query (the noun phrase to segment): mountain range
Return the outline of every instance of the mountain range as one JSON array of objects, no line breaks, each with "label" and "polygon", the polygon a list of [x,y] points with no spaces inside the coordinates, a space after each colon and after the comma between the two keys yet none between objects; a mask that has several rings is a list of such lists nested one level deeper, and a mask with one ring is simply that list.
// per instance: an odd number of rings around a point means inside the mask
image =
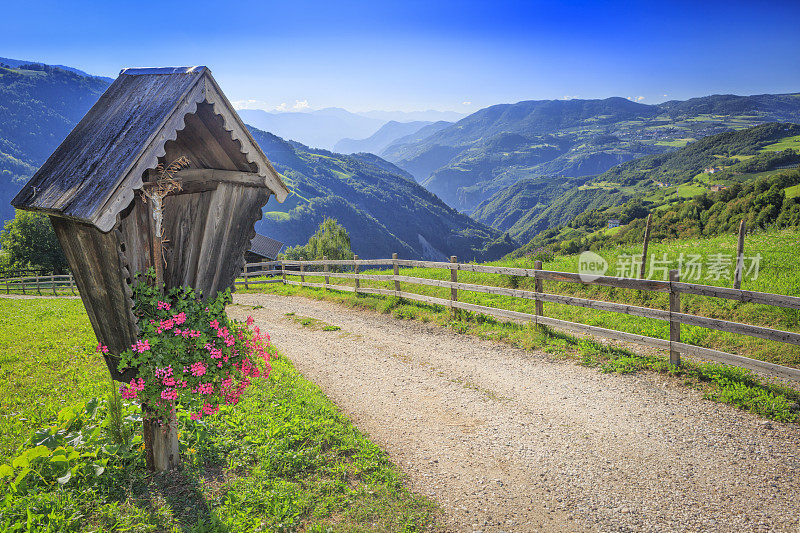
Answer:
[{"label": "mountain range", "polygon": [[[748,176],[794,165],[796,153],[782,148],[800,148],[793,124],[772,124],[800,122],[800,94],[769,94],[752,96],[718,95],[647,105],[625,99],[528,101],[491,106],[453,122],[445,120],[387,121],[382,112],[359,114],[336,108],[304,112],[239,111],[255,137],[295,192],[285,204],[270,205],[257,229],[290,245],[304,243],[325,216],[338,218],[350,232],[356,253],[366,258],[397,252],[403,256],[441,259],[454,254],[465,260],[492,260],[552,229],[558,237],[578,217],[638,201],[649,208],[668,205],[713,186],[702,168],[718,166],[728,186]],[[14,216],[8,201],[109,85],[109,80],[70,69],[0,58],[0,215],[6,220]],[[446,113],[420,112],[432,118],[452,117]],[[339,153],[323,148],[336,146]]]},{"label": "mountain range", "polygon": [[[520,243],[527,243],[545,231],[548,239],[535,239],[538,245],[575,238],[574,225],[584,226],[580,219],[590,213],[598,213],[593,218],[603,224],[610,219],[623,219],[620,206],[637,204],[644,217],[648,212],[656,212],[694,197],[752,182],[800,165],[800,125],[788,123],[768,123],[745,129],[708,136],[668,153],[642,157],[613,167],[599,176],[589,179],[582,178],[524,179],[497,193],[477,207],[472,218],[508,234]],[[596,223],[590,230],[597,230]]]},{"label": "mountain range", "polygon": [[560,100],[530,101],[492,106],[478,111],[424,138],[394,145],[382,152],[383,156],[413,175],[429,190],[460,211],[471,213],[494,194],[521,180],[561,176],[579,178],[599,175],[615,165],[640,157],[668,152],[706,136],[775,121],[800,122],[800,94],[746,96],[720,95],[648,105],[621,98],[598,100]]},{"label": "mountain range", "polygon": [[[465,260],[497,258],[513,250],[519,243],[502,239],[501,232],[487,227],[454,210],[416,183],[412,176],[389,162],[373,154],[345,155],[312,148],[293,141],[288,141],[249,125],[255,138],[295,192],[285,204],[268,203],[269,208],[281,210],[268,213],[258,224],[258,230],[290,245],[304,244],[325,217],[337,218],[349,231],[355,252],[365,258],[383,257],[397,251],[401,257],[442,259],[456,254]],[[18,62],[16,68],[0,67],[0,213],[5,221],[14,217],[9,201],[75,125],[108,86],[107,80],[55,67]],[[329,110],[316,116],[340,118],[347,115],[339,110]],[[380,119],[358,118],[382,124]]]}]

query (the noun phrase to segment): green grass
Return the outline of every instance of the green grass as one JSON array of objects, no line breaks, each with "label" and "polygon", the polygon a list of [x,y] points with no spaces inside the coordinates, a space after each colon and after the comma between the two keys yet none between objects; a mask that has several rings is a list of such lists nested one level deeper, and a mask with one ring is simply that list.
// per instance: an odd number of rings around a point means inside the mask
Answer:
[{"label": "green grass", "polygon": [[0,462],[8,457],[26,438],[29,431],[53,419],[58,411],[65,405],[104,393],[110,380],[104,361],[95,353],[96,339],[87,318],[82,302],[75,299],[0,299],[0,322],[3,326],[0,330],[0,428]]},{"label": "green grass", "polygon": [[693,138],[682,138],[669,141],[658,141],[654,144],[661,146],[667,146],[677,148],[681,148],[685,146],[690,142],[697,140]]},{"label": "green grass", "polygon": [[760,150],[761,152],[780,151],[788,149],[800,150],[800,135],[795,136],[787,137],[773,144],[764,147]]},{"label": "green grass", "polygon": [[709,190],[701,186],[690,183],[686,183],[678,186],[677,189],[678,196],[682,198],[691,198],[695,196],[701,195]]},{"label": "green grass", "polygon": [[[278,354],[272,361],[272,372],[267,380],[256,380],[236,407],[225,407],[221,414],[205,422],[192,422],[181,415],[182,471],[168,475],[147,474],[141,452],[128,464],[94,484],[47,484],[26,494],[12,492],[9,477],[0,480],[0,529],[9,530],[15,524],[25,531],[27,520],[33,520],[33,530],[74,531],[348,531],[418,531],[433,528],[437,510],[432,502],[409,492],[385,453],[361,434],[321,391],[298,373],[289,360]],[[55,412],[65,404],[105,395],[110,387],[106,368],[93,351],[95,340],[79,300],[1,300],[4,387],[0,391],[4,463],[33,430],[55,420]]]},{"label": "green grass", "polygon": [[800,196],[800,185],[794,185],[796,186],[787,187],[784,191],[786,198],[790,198],[788,199],[794,198]]},{"label": "green grass", "polygon": [[268,211],[263,213],[265,217],[270,220],[279,221],[284,221],[289,220],[290,216],[289,213],[280,211]]}]

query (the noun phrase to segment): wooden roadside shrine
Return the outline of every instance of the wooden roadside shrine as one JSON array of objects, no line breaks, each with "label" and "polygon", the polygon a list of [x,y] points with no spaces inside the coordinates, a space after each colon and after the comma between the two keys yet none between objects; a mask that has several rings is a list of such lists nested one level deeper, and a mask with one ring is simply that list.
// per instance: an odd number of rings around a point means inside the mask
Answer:
[{"label": "wooden roadside shrine", "polygon": [[[153,267],[166,287],[190,286],[208,297],[231,286],[244,267],[244,254],[255,234],[254,226],[271,194],[281,203],[289,192],[207,69],[200,67],[125,69],[13,200],[14,207],[49,214],[98,340],[110,350],[104,357],[113,379],[128,382],[133,372],[118,370],[118,355],[139,340],[131,289],[134,274]],[[173,423],[159,429],[145,420],[144,433],[149,468],[164,470],[177,465],[177,436]],[[186,167],[167,180],[156,169],[182,158]]]}]

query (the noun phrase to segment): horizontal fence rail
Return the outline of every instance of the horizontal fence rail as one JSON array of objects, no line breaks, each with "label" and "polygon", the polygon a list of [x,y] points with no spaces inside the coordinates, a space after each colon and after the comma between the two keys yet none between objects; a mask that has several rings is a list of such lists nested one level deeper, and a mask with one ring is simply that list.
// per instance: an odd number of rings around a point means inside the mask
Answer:
[{"label": "horizontal fence rail", "polygon": [[47,275],[26,276],[0,279],[0,292],[4,291],[6,294],[22,292],[22,294],[35,293],[42,296],[42,291],[51,291],[53,295],[58,295],[58,290],[69,290],[74,296],[77,287],[71,274],[49,274]]},{"label": "horizontal fence rail", "polygon": [[[677,271],[670,271],[670,281],[607,277],[585,278],[576,273],[520,268],[458,263],[454,257],[448,262],[397,259],[357,259],[352,260],[270,261],[245,264],[243,273],[233,284],[247,288],[253,285],[274,283],[376,295],[390,296],[477,313],[518,322],[538,324],[669,351],[671,363],[680,365],[680,355],[734,365],[800,382],[800,369],[785,366],[682,342],[680,338],[680,323],[800,346],[800,333],[726,320],[683,313],[680,308],[680,294],[689,294],[800,310],[800,297],[681,282]],[[544,316],[543,302],[580,307],[668,322],[670,326],[670,340]],[[669,293],[670,306],[668,310],[545,292],[542,282],[561,282],[654,292]],[[66,290],[76,295],[76,286],[72,274],[49,274],[24,276],[0,279],[0,291],[42,295],[48,291],[55,295]],[[469,303],[458,299],[459,290],[531,300],[535,303],[535,314]],[[471,272],[533,278],[534,290],[458,282],[458,272]],[[450,272],[450,279],[433,279],[399,274],[399,267],[438,269]],[[401,283],[450,289],[450,298],[442,298],[401,290]],[[363,281],[394,282],[394,289],[362,286]],[[360,273],[361,267],[390,267],[387,273],[373,274]],[[331,279],[352,280],[353,285],[331,284]],[[325,279],[323,283],[306,281],[308,276]]]},{"label": "horizontal fence rail", "polygon": [[[487,315],[519,322],[538,324],[669,351],[671,363],[680,365],[680,355],[738,366],[775,376],[800,381],[799,369],[681,342],[679,325],[685,324],[800,346],[800,333],[684,313],[680,309],[680,294],[689,294],[800,310],[800,297],[681,282],[677,271],[670,272],[670,281],[623,278],[604,276],[586,278],[576,273],[461,263],[452,258],[452,262],[397,259],[359,259],[351,260],[320,260],[304,261],[292,260],[247,264],[242,278],[235,284],[280,283],[290,285],[395,297]],[[658,338],[544,316],[542,303],[560,304],[623,314],[668,322],[670,326],[670,339]],[[544,292],[542,282],[561,282],[665,293],[670,296],[670,310],[660,309]],[[536,313],[530,313],[475,304],[458,300],[458,290],[506,296],[535,301]],[[536,290],[521,289],[459,282],[457,276],[461,271],[533,278]],[[425,278],[399,274],[399,267],[450,270],[450,280]],[[451,298],[442,298],[401,290],[400,283],[449,288]],[[394,289],[362,286],[363,281],[394,282]],[[391,267],[387,273],[365,274],[360,272],[360,267]],[[329,283],[330,279],[353,280],[353,284]],[[308,276],[323,278],[324,282],[305,281]],[[247,281],[255,276],[266,277],[260,280]]]}]

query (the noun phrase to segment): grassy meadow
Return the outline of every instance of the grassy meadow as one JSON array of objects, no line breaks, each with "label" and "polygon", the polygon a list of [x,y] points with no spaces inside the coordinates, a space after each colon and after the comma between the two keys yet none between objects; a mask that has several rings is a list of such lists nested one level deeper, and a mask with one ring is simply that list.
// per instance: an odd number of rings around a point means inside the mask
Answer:
[{"label": "grassy meadow", "polygon": [[[684,240],[660,243],[651,242],[649,247],[648,276],[653,279],[666,279],[668,268],[677,268],[682,253],[687,264],[691,256],[699,255],[700,271],[693,270],[684,274],[683,281],[731,287],[737,235],[722,235],[700,240]],[[743,277],[742,289],[791,295],[800,295],[800,266],[796,262],[796,254],[800,247],[800,232],[793,230],[748,234],[745,244],[746,257],[761,255],[757,276],[755,270]],[[800,332],[800,311],[769,306],[684,294],[681,298],[682,310],[687,313]],[[800,367],[800,347],[693,326],[681,325],[682,341],[785,365]],[[669,338],[669,322],[560,304],[544,303],[544,314],[551,317],[665,339]],[[668,294],[567,283],[544,282],[544,291],[554,293],[663,309],[668,309]],[[459,301],[529,313],[534,313],[534,301],[505,296],[459,291]],[[458,278],[461,282],[534,290],[532,278],[459,271]],[[608,275],[619,275],[634,256],[638,262],[642,247],[638,245],[598,251],[609,265]],[[578,272],[578,255],[554,256],[543,264],[545,270]],[[449,288],[401,283],[401,290],[449,299]],[[450,271],[419,268],[400,268],[400,275],[449,280]],[[494,265],[527,268],[534,268],[534,259],[521,258],[490,263]],[[393,288],[393,282],[361,281],[363,287]],[[352,285],[352,280],[331,278],[330,284]],[[719,278],[708,266],[713,263],[723,266]],[[322,282],[322,276],[306,276],[307,281]],[[726,254],[731,261],[726,275],[724,268]],[[262,290],[279,291],[283,288],[273,285]],[[753,261],[745,261],[746,270],[753,265]]]},{"label": "grassy meadow", "polygon": [[[275,350],[269,379],[257,379],[235,408],[224,407],[222,414],[196,422],[179,412],[182,465],[180,472],[156,476],[145,471],[137,406],[123,401],[121,422],[114,423],[109,376],[102,359],[94,353],[95,339],[80,300],[0,299],[0,347],[3,352],[0,429],[0,531],[166,531],[170,532],[307,531],[417,531],[435,528],[436,507],[428,500],[410,493],[384,452],[362,435],[323,393],[295,370],[290,361]],[[66,441],[54,450],[35,445],[46,434]],[[72,475],[56,478],[51,466],[68,459]],[[124,431],[112,431],[116,423]]]}]

